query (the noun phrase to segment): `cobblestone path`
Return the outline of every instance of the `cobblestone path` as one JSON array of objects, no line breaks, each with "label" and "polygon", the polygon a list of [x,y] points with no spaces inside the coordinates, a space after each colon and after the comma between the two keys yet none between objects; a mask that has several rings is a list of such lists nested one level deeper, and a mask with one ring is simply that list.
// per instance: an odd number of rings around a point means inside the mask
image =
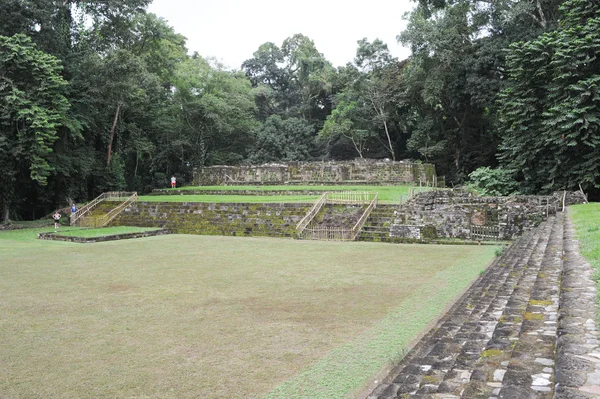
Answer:
[{"label": "cobblestone path", "polygon": [[368,399],[406,398],[600,398],[600,343],[596,329],[595,285],[591,278],[591,267],[579,254],[572,227],[565,214],[559,213],[519,239],[497,259],[437,324],[408,354],[397,368],[369,395]]}]

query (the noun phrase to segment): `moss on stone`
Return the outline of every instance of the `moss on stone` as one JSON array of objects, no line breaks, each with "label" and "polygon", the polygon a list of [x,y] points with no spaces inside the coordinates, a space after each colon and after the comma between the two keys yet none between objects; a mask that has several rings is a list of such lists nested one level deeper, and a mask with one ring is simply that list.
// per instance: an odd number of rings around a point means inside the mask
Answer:
[{"label": "moss on stone", "polygon": [[539,320],[543,320],[543,315],[539,313],[535,313],[527,312],[524,315],[524,319],[530,321]]},{"label": "moss on stone", "polygon": [[481,357],[485,359],[487,358],[491,358],[503,355],[504,352],[502,350],[494,349],[490,349],[483,351]]},{"label": "moss on stone", "polygon": [[529,303],[530,305],[537,306],[548,306],[553,304],[554,303],[550,300],[530,300]]}]

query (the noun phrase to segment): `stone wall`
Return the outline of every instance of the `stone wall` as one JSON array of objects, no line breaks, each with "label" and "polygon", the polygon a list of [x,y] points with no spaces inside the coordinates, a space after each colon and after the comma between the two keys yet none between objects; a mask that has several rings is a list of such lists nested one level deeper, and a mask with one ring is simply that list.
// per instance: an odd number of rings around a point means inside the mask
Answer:
[{"label": "stone wall", "polygon": [[94,237],[82,237],[62,235],[59,233],[42,233],[38,234],[38,238],[44,240],[65,241],[79,243],[93,243],[118,240],[141,238],[170,234],[171,232],[167,229],[163,229],[159,230],[118,234]]},{"label": "stone wall", "polygon": [[351,183],[355,182],[374,184],[385,183],[389,184],[406,183],[431,182],[437,179],[434,165],[403,161],[398,162],[374,160],[356,160],[345,162],[294,162],[286,164],[269,164],[257,166],[214,166],[201,168],[195,171],[194,178],[194,185],[221,185],[247,183],[252,184],[282,184],[305,183],[322,184],[346,182]]},{"label": "stone wall", "polygon": [[206,203],[137,202],[129,206],[112,222],[110,226],[131,226],[168,228],[172,233],[235,236],[251,236],[294,237],[297,223],[306,215],[312,204],[291,204],[275,203],[271,204],[227,203],[218,204]]},{"label": "stone wall", "polygon": [[[417,226],[421,232],[426,228],[430,229],[427,235],[442,238],[474,239],[474,227],[497,227],[498,240],[512,240],[538,225],[549,216],[562,209],[562,203],[563,191],[550,196],[481,197],[459,190],[440,190],[428,192],[420,193],[396,211],[390,233],[390,237],[411,238],[417,234],[413,231],[407,230],[406,226]],[[566,197],[572,202],[581,202],[584,198],[572,193]]]},{"label": "stone wall", "polygon": [[[487,240],[492,236],[500,240],[511,240],[534,228],[542,221],[562,208],[562,194],[559,202],[555,196],[481,197],[454,190],[441,190],[420,193],[403,205],[396,205],[396,209],[384,221],[378,220],[378,232],[383,227],[386,238],[416,240],[426,242],[441,238],[448,238],[468,240]],[[278,203],[270,204],[228,203],[224,204],[165,202],[139,202],[131,205],[110,224],[168,228],[175,233],[247,236],[295,237],[297,224],[306,214],[313,204]]]}]

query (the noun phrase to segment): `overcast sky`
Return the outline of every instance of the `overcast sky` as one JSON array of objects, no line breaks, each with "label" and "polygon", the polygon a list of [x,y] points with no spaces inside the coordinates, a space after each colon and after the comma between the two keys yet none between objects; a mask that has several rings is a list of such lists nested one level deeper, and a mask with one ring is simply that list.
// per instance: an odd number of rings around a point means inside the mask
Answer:
[{"label": "overcast sky", "polygon": [[175,31],[187,37],[187,46],[191,53],[196,51],[203,57],[213,56],[232,68],[240,68],[242,62],[250,58],[260,45],[266,42],[273,42],[279,47],[285,39],[297,33],[301,33],[313,40],[318,50],[335,66],[341,66],[354,59],[358,40],[365,37],[370,41],[379,38],[387,44],[392,54],[403,60],[411,53],[397,43],[396,38],[405,25],[402,15],[413,8],[414,3],[407,0],[361,0],[305,0],[301,1],[269,0],[154,0],[148,10],[168,21]]}]

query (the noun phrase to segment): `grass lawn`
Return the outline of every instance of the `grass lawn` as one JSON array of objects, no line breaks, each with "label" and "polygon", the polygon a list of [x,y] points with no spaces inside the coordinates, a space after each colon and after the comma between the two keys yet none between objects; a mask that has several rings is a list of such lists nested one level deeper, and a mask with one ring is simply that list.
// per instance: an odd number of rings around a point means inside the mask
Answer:
[{"label": "grass lawn", "polygon": [[83,238],[100,237],[114,235],[152,231],[159,230],[159,228],[140,227],[128,226],[119,226],[117,227],[109,227],[89,229],[75,229],[66,231],[60,230],[57,233],[64,236],[83,237]]},{"label": "grass lawn", "polygon": [[319,196],[302,195],[294,196],[266,196],[244,195],[161,195],[143,196],[144,195],[138,197],[140,202],[197,202],[220,203],[289,203],[294,202],[307,203],[311,203],[317,200]]},{"label": "grass lawn", "polygon": [[[569,207],[569,213],[572,218],[576,232],[577,239],[579,240],[581,253],[590,263],[594,269],[594,273],[593,277],[600,289],[600,203],[590,203],[583,205],[576,205]],[[600,303],[600,290],[599,291],[597,302]],[[600,326],[600,315],[597,316],[597,321]]]},{"label": "grass lawn", "polygon": [[344,243],[186,235],[173,235],[84,245],[35,239],[37,232],[54,230],[50,228],[0,232],[0,396],[8,398],[217,398],[229,397],[310,398],[343,398],[363,388],[388,362],[398,359],[401,350],[465,288],[493,258],[496,246],[445,246]]},{"label": "grass lawn", "polygon": [[[379,201],[383,203],[398,203],[401,197],[407,198],[410,186],[313,186],[283,186],[187,186],[174,190],[216,191],[240,191],[244,190],[261,191],[275,191],[279,190],[292,191],[318,190],[327,191],[344,191],[379,192]],[[270,196],[264,197],[258,196],[228,195],[190,195],[173,196],[169,195],[159,196],[140,196],[140,201],[181,202],[212,202],[221,203],[228,202],[235,203],[280,202],[313,202],[320,196],[308,196],[304,195],[292,196]],[[424,187],[422,189],[424,192],[430,188]]]}]

